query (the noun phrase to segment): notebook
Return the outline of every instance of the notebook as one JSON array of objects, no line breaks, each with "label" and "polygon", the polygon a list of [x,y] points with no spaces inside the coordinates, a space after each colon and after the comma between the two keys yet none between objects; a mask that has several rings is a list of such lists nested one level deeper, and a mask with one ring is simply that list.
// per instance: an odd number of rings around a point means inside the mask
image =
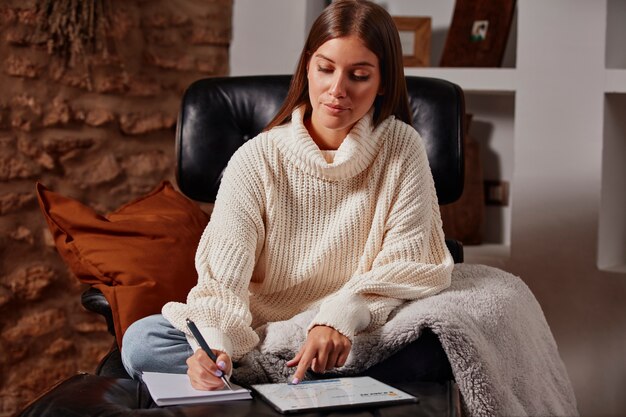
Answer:
[{"label": "notebook", "polygon": [[260,384],[252,385],[253,391],[258,394],[277,410],[281,413],[286,414],[313,410],[364,407],[369,406],[376,406],[418,402],[418,398],[370,377],[345,377],[336,379],[304,381],[294,386],[286,383],[270,384]]},{"label": "notebook", "polygon": [[178,374],[151,372],[143,372],[142,379],[146,385],[155,403],[159,406],[204,403],[247,399],[251,399],[251,391],[232,383],[233,391],[226,388],[221,390],[213,391],[196,390],[192,386],[187,374]]}]

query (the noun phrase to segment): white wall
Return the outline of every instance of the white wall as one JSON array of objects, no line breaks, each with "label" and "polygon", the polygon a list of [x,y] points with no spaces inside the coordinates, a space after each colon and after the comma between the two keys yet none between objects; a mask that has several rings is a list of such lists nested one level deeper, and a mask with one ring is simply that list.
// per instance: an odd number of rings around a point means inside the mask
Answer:
[{"label": "white wall", "polygon": [[551,326],[573,382],[582,416],[626,416],[626,400],[623,395],[626,383],[626,275],[599,271],[597,267],[598,230],[602,168],[606,2],[578,0],[522,1],[519,8],[518,32],[515,156],[515,199],[513,204],[511,259],[508,268],[525,280],[537,297]]},{"label": "white wall", "polygon": [[242,75],[291,74],[294,70],[309,29],[314,19],[324,7],[324,0],[234,0],[233,21],[233,38],[230,51],[230,74],[234,76]]}]

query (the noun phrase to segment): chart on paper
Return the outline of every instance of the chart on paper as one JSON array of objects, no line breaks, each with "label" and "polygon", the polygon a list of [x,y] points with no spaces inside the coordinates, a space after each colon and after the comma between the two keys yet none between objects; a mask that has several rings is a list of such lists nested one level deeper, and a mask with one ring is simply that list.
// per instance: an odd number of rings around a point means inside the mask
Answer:
[{"label": "chart on paper", "polygon": [[395,402],[416,401],[415,397],[369,377],[358,377],[356,378],[345,378],[311,381],[305,381],[297,385],[281,384],[270,384],[254,385],[253,388],[282,412],[330,407],[338,407]]}]

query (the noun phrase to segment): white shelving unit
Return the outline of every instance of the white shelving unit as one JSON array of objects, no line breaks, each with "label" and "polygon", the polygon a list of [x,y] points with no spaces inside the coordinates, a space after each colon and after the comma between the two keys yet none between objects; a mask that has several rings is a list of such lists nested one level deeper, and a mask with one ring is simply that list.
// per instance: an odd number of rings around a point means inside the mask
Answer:
[{"label": "white shelving unit", "polygon": [[607,272],[626,273],[626,50],[623,46],[623,42],[626,37],[626,27],[623,23],[626,18],[626,1],[608,0],[607,6],[604,95],[603,144],[601,200],[599,218],[598,245],[598,268]]},{"label": "white shelving unit", "polygon": [[446,79],[459,85],[464,91],[466,99],[466,111],[473,115],[469,133],[472,138],[480,144],[484,180],[506,181],[509,185],[509,204],[505,206],[485,206],[483,235],[483,243],[479,245],[465,245],[465,262],[503,266],[510,257],[511,225],[511,197],[514,191],[513,187],[515,104],[515,96],[517,89],[516,53],[517,43],[517,16],[514,18],[501,68],[445,68],[436,66],[439,61],[455,4],[454,0],[421,0],[418,4],[401,0],[391,0],[383,2],[391,15],[419,15],[431,17],[433,38],[431,56],[431,68],[405,68],[405,74]]},{"label": "white shelving unit", "polygon": [[405,74],[408,75],[442,78],[455,83],[462,87],[465,93],[508,94],[514,94],[516,89],[515,69],[503,68],[405,68]]},{"label": "white shelving unit", "polygon": [[598,267],[603,270],[626,273],[626,94],[605,94],[603,149],[602,196],[600,209],[598,257]]},{"label": "white shelving unit", "polygon": [[626,94],[626,69],[605,69],[605,93]]},{"label": "white shelving unit", "polygon": [[[599,270],[626,273],[626,49],[622,46],[626,35],[626,0],[607,0],[606,9],[605,69],[603,84],[604,102],[602,180],[601,205],[599,213],[597,263]],[[466,94],[467,111],[474,114],[474,119],[483,124],[491,123],[492,131],[486,137],[483,131],[474,135],[493,157],[484,164],[485,179],[497,179],[507,181],[511,184],[511,197],[515,190],[514,180],[515,138],[524,135],[514,131],[516,116],[515,108],[516,94],[519,88],[532,88],[532,75],[524,73],[521,81],[519,71],[511,62],[517,61],[517,14],[507,47],[506,60],[502,68],[406,68],[405,74],[447,79],[461,86]],[[486,207],[485,244],[477,246],[466,246],[467,262],[485,263],[502,266],[510,256],[512,209],[508,207]],[[399,0],[390,0],[385,2],[392,14],[417,15],[433,15],[433,33],[438,33],[439,39],[444,39],[447,28],[443,16],[450,15],[455,2],[436,2],[421,0],[418,5]],[[432,56],[439,57],[442,51],[434,50]],[[569,74],[565,71],[562,76],[567,78]],[[544,41],[551,42],[548,36]]]},{"label": "white shelving unit", "polygon": [[[535,84],[531,68],[517,69],[519,49],[518,32],[518,9],[512,25],[502,68],[443,68],[437,67],[456,0],[421,0],[417,2],[402,0],[380,0],[390,13],[397,16],[430,16],[432,20],[432,39],[431,68],[406,68],[405,74],[446,79],[460,85],[466,94],[467,112],[474,114],[470,134],[481,144],[485,179],[509,182],[509,205],[504,207],[486,206],[484,244],[467,248],[468,260],[500,265],[510,258],[513,217],[513,202],[517,183],[515,179],[516,141],[527,133],[520,133],[515,127],[519,117],[517,106],[519,91],[525,95]],[[264,56],[267,52],[262,45],[275,44],[271,39],[283,39],[286,21],[282,17],[263,25],[265,37],[254,43],[246,28],[258,28],[257,14],[263,7],[250,0],[241,0],[241,4],[235,9],[237,19],[249,19],[256,24],[239,24],[234,34],[231,62],[233,75],[244,75],[250,73],[291,73],[311,19],[325,6],[322,0],[296,6],[285,0],[273,0],[277,11],[287,6],[298,9],[289,13],[298,17],[298,30],[289,30],[298,35],[296,41],[289,43],[278,56],[270,60],[254,59],[250,54]],[[605,95],[605,113],[604,150],[611,150],[605,157],[607,163],[603,171],[603,196],[622,184],[609,178],[618,178],[612,172],[621,172],[619,167],[626,164],[625,156],[613,163],[614,155],[623,155],[618,138],[625,135],[619,120],[626,119],[625,111],[618,96],[626,94],[626,57],[622,43],[626,36],[626,27],[623,23],[626,13],[626,2],[622,0],[607,0],[605,65],[603,87]],[[598,263],[599,268],[609,268],[608,248],[626,239],[607,224],[614,224],[614,219],[624,208],[624,203],[604,196],[600,216]],[[532,10],[536,7],[519,0],[526,29],[529,16],[524,17],[524,10]],[[536,34],[526,33],[523,42],[528,45]],[[550,43],[550,33],[541,40]],[[626,253],[620,245],[615,251]],[[522,118],[526,119],[527,112],[523,112]],[[546,5],[548,12],[553,7]]]},{"label": "white shelving unit", "polygon": [[626,52],[623,45],[626,38],[626,25],[623,24],[626,17],[626,3],[622,0],[607,0],[606,29],[605,54],[605,67],[608,69],[626,69]]},{"label": "white shelving unit", "polygon": [[446,79],[459,85],[465,92],[466,111],[473,115],[469,135],[480,144],[484,180],[506,181],[509,185],[509,203],[505,206],[486,206],[485,211],[483,231],[483,243],[479,245],[465,245],[465,260],[469,263],[477,263],[503,267],[510,256],[511,220],[511,199],[514,192],[513,179],[514,154],[516,73],[516,69],[492,68],[407,68],[404,74]]}]

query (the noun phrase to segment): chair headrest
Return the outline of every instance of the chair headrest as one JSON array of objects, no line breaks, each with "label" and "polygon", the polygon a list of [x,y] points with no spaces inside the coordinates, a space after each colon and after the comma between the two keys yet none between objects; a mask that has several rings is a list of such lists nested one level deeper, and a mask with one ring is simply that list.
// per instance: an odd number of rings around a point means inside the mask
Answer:
[{"label": "chair headrest", "polygon": [[[193,82],[184,93],[178,120],[176,137],[177,181],[182,192],[195,201],[214,202],[219,186],[222,173],[233,153],[245,142],[259,134],[277,112],[287,94],[291,77],[287,75],[206,78]],[[423,137],[436,187],[439,203],[446,204],[457,200],[462,193],[464,176],[463,151],[463,132],[464,102],[463,93],[459,86],[448,81],[426,77],[406,76],[414,129]]]}]

